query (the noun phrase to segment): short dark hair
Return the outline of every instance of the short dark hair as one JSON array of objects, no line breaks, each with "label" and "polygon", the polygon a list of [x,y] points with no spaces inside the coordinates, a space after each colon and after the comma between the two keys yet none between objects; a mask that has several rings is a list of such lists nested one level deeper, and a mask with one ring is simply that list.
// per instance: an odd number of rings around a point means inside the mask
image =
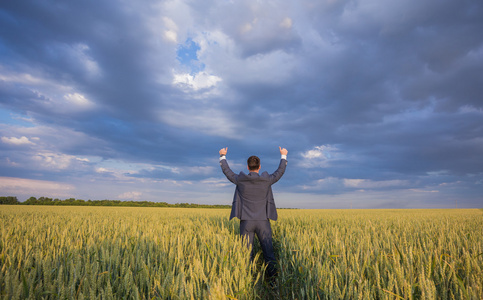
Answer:
[{"label": "short dark hair", "polygon": [[259,169],[260,167],[260,159],[256,156],[250,156],[247,161],[247,165],[250,171],[255,171]]}]

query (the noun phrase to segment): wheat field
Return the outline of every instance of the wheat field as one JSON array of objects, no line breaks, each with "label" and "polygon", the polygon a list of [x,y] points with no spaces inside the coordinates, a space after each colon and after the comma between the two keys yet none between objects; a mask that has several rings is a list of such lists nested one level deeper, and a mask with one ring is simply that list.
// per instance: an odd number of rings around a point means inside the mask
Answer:
[{"label": "wheat field", "polygon": [[[483,211],[475,209],[441,210],[279,210],[279,221],[272,223],[275,250],[279,263],[279,274],[274,288],[265,282],[261,255],[250,263],[248,251],[239,237],[238,220],[228,221],[229,209],[189,209],[167,208],[8,206],[0,206],[1,231],[0,236],[0,298],[5,299],[351,299],[483,299]],[[255,250],[260,251],[259,245],[255,243]]]}]

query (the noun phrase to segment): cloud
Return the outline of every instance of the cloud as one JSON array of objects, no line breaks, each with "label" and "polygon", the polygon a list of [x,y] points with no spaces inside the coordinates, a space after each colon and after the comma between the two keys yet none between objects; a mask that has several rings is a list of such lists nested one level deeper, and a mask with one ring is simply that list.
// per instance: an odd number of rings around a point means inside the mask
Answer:
[{"label": "cloud", "polygon": [[166,28],[164,32],[164,38],[170,42],[177,43],[178,41],[177,34],[178,28],[176,24],[171,18],[167,17],[163,17],[162,19]]},{"label": "cloud", "polygon": [[197,91],[201,89],[206,89],[210,88],[215,87],[218,82],[222,80],[221,78],[213,75],[210,75],[204,72],[199,72],[198,74],[192,75],[186,73],[178,74],[174,74],[173,84],[178,85],[183,88],[193,89],[191,90]]},{"label": "cloud", "polygon": [[327,167],[331,164],[333,164],[340,160],[344,158],[347,159],[339,148],[335,145],[322,145],[320,146],[315,146],[314,148],[301,153],[303,160],[300,165],[301,167],[308,168],[314,168]]},{"label": "cloud", "polygon": [[21,145],[36,145],[26,137],[24,136],[23,136],[19,138],[13,137],[1,137],[1,141],[4,143],[18,146]]},{"label": "cloud", "polygon": [[10,195],[19,195],[26,197],[34,196],[63,197],[68,197],[75,192],[75,186],[71,184],[59,182],[50,181],[46,180],[35,180],[22,178],[6,177],[0,177],[0,188],[3,193]]},{"label": "cloud", "polygon": [[152,1],[148,3],[97,3],[75,2],[60,6],[50,1],[24,4],[11,1],[2,7],[0,29],[0,175],[25,179],[65,182],[73,186],[82,198],[109,198],[138,191],[143,199],[189,202],[187,198],[222,201],[232,193],[231,186],[216,181],[224,177],[218,170],[217,150],[229,146],[229,159],[235,169],[244,170],[244,160],[253,153],[259,155],[268,169],[278,165],[278,145],[289,149],[289,167],[277,189],[286,194],[302,193],[302,202],[318,206],[319,195],[331,205],[341,199],[364,199],[369,207],[400,206],[397,195],[406,200],[415,195],[429,207],[437,206],[436,193],[445,208],[459,196],[468,208],[481,202],[483,131],[482,119],[483,69],[483,4],[474,2],[434,1],[283,1],[279,3],[250,1],[187,1]]},{"label": "cloud", "polygon": [[46,50],[55,62],[63,64],[65,68],[70,68],[72,72],[77,72],[87,79],[92,80],[98,79],[102,76],[102,72],[98,62],[95,61],[90,54],[91,50],[88,44],[82,43],[77,43],[71,44],[59,42],[55,42],[48,45]]},{"label": "cloud", "polygon": [[131,192],[125,192],[117,196],[117,198],[121,199],[132,200],[140,200],[143,193],[138,191],[133,191]]},{"label": "cloud", "polygon": [[57,170],[61,170],[68,169],[71,165],[73,161],[88,162],[88,160],[80,158],[70,155],[56,153],[44,152],[40,152],[33,156],[33,160],[37,162],[41,168]]},{"label": "cloud", "polygon": [[196,131],[204,134],[224,137],[229,138],[237,138],[236,128],[238,124],[236,121],[230,120],[229,116],[224,115],[222,111],[214,109],[209,109],[202,110],[190,108],[186,108],[186,110],[166,110],[160,113],[160,117],[163,122],[172,126],[183,128],[192,128]]},{"label": "cloud", "polygon": [[305,153],[302,153],[302,156],[307,159],[322,159],[326,160],[335,157],[337,152],[339,152],[339,150],[336,146],[330,145],[321,145],[323,146],[318,146],[314,147],[314,149],[306,151]]},{"label": "cloud", "polygon": [[283,28],[288,29],[292,28],[293,22],[291,18],[287,17],[286,17],[280,22],[279,26]]},{"label": "cloud", "polygon": [[394,187],[401,188],[410,184],[407,180],[389,180],[375,181],[364,179],[343,179],[343,182],[345,187],[361,189],[378,189],[383,188]]},{"label": "cloud", "polygon": [[437,192],[441,189],[435,186],[431,187],[420,186],[417,182],[412,182],[408,180],[376,180],[345,178],[328,177],[312,181],[299,186],[299,192],[308,193],[319,193],[323,195],[345,194],[357,192],[357,193],[368,192],[374,192],[395,191],[407,193],[408,191],[417,192],[415,191]]},{"label": "cloud", "polygon": [[64,95],[64,99],[71,104],[80,108],[89,108],[93,106],[93,103],[87,99],[86,99],[84,95],[78,93],[74,93],[72,94],[68,94]]}]

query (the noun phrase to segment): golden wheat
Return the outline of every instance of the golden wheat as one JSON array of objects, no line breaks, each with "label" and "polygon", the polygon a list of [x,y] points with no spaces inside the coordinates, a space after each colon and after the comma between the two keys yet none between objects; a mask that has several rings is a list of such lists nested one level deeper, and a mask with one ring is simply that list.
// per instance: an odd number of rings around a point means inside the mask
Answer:
[{"label": "golden wheat", "polygon": [[[273,222],[274,244],[280,271],[276,287],[272,288],[264,283],[261,255],[251,264],[248,253],[238,235],[238,221],[228,221],[229,209],[188,209],[166,208],[9,206],[1,206],[0,267],[0,297],[11,299],[96,299],[268,299],[483,299],[483,213],[479,210],[279,210],[279,221]],[[254,250],[261,251],[257,242]]]}]

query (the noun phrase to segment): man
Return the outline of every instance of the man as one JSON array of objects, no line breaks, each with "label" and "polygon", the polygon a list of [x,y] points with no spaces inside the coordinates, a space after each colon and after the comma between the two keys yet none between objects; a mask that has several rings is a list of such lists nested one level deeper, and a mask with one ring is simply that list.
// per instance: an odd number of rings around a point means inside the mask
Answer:
[{"label": "man", "polygon": [[259,174],[261,167],[259,158],[255,156],[249,157],[247,161],[248,174],[242,173],[236,174],[230,169],[226,160],[227,148],[223,148],[219,151],[221,168],[227,179],[236,185],[230,220],[236,216],[240,221],[240,235],[246,239],[248,247],[252,247],[251,258],[252,260],[254,255],[253,248],[254,235],[256,234],[260,242],[267,267],[268,277],[273,279],[277,272],[276,261],[272,241],[272,232],[269,219],[276,221],[278,217],[271,187],[271,185],[275,183],[281,178],[285,171],[287,163],[287,157],[288,151],[284,148],[279,147],[281,159],[278,169],[272,174],[265,172]]}]

